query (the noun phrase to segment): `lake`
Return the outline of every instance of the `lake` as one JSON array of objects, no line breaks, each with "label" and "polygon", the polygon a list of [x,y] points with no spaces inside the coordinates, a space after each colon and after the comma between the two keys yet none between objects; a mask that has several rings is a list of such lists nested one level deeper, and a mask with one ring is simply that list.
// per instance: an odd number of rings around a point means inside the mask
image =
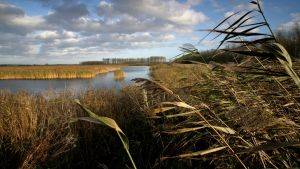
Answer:
[{"label": "lake", "polygon": [[8,90],[12,92],[16,92],[21,90],[25,90],[34,93],[40,93],[48,91],[53,91],[58,92],[67,90],[71,90],[75,92],[79,92],[84,91],[90,88],[99,89],[110,89],[114,88],[118,90],[119,89],[125,86],[127,86],[133,83],[131,80],[135,78],[149,78],[149,66],[129,66],[121,68],[125,72],[125,76],[124,80],[118,80],[118,81],[114,79],[114,73],[112,72],[97,75],[96,77],[88,79],[61,79],[39,80],[0,80],[0,89],[4,89]]}]

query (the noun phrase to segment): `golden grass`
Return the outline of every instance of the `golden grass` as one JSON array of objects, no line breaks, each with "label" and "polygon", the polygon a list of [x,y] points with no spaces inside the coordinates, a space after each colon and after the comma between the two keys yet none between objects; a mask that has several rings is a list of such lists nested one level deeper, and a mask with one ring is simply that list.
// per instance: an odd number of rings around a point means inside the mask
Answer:
[{"label": "golden grass", "polygon": [[124,71],[122,70],[115,70],[114,73],[114,79],[118,81],[120,81],[124,80],[126,75]]},{"label": "golden grass", "polygon": [[65,65],[63,66],[6,66],[0,67],[0,79],[65,79],[88,78],[92,78],[101,73],[106,73],[112,71],[119,70],[121,66],[115,65]]},{"label": "golden grass", "polygon": [[[60,166],[64,168],[72,166],[76,168],[85,168],[81,165],[98,167],[100,161],[111,168],[116,166],[125,166],[128,159],[120,158],[114,159],[116,154],[120,154],[124,153],[124,149],[114,146],[119,140],[116,139],[117,135],[109,129],[98,127],[92,124],[84,122],[72,122],[75,118],[87,116],[85,111],[73,101],[76,97],[82,103],[97,115],[113,118],[124,131],[131,136],[136,133],[141,136],[146,134],[143,126],[146,125],[140,112],[140,107],[143,103],[140,102],[140,92],[135,88],[127,88],[117,93],[112,90],[90,90],[77,96],[71,92],[65,92],[58,96],[46,98],[44,96],[21,92],[14,94],[0,89],[0,162],[2,168],[51,168],[50,165]],[[139,125],[138,129],[135,125]],[[92,162],[95,158],[97,160]]]},{"label": "golden grass", "polygon": [[[285,79],[282,84],[284,88],[280,87],[277,82],[265,76],[239,75],[237,73],[228,71],[221,67],[212,69],[210,65],[202,64],[193,64],[189,65],[177,64],[163,65],[153,66],[151,70],[152,77],[162,85],[174,92],[174,94],[179,96],[188,106],[178,106],[173,98],[165,96],[168,91],[151,94],[155,87],[148,89],[149,114],[155,121],[163,120],[163,123],[155,126],[159,138],[163,140],[164,148],[162,162],[166,166],[171,165],[172,161],[168,161],[168,159],[187,157],[186,162],[189,163],[189,159],[201,160],[203,152],[211,152],[211,150],[219,150],[210,154],[207,158],[212,160],[214,165],[224,168],[266,168],[270,167],[279,168],[289,168],[297,165],[297,158],[296,147],[300,144],[299,125],[299,91],[296,85],[289,79]],[[162,103],[173,103],[171,108]],[[148,86],[143,86],[146,91]],[[188,108],[190,105],[193,109]],[[222,149],[225,145],[226,149]]]}]

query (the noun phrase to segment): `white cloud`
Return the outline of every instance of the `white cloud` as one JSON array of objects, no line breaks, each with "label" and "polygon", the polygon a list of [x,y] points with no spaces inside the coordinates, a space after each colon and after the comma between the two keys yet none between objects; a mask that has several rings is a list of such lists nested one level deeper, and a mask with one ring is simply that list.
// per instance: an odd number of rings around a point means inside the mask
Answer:
[{"label": "white cloud", "polygon": [[46,40],[50,40],[58,38],[59,36],[57,32],[58,31],[43,31],[39,33],[35,36],[35,37],[39,39]]},{"label": "white cloud", "polygon": [[11,22],[13,24],[16,26],[27,27],[31,27],[33,29],[38,27],[43,24],[44,24],[44,19],[40,16],[26,16],[26,15],[23,17],[17,17],[12,19]]},{"label": "white cloud", "polygon": [[287,30],[291,29],[297,25],[299,26],[300,24],[300,13],[293,13],[291,14],[290,14],[292,19],[288,22],[282,24],[277,28],[280,30]]},{"label": "white cloud", "polygon": [[50,8],[47,14],[43,16],[30,16],[23,11],[20,7],[6,3],[0,2],[0,58],[15,57],[39,58],[44,61],[48,59],[55,60],[59,58],[84,57],[104,55],[110,55],[130,50],[143,49],[155,47],[167,47],[174,44],[177,37],[190,35],[198,24],[204,23],[209,18],[201,12],[196,10],[195,6],[201,4],[202,0],[188,0],[184,2],[180,2],[176,0],[115,0],[105,1],[101,0],[98,5],[96,13],[88,8],[86,3],[75,0],[43,0],[43,4]]},{"label": "white cloud", "polygon": [[198,4],[202,1],[196,0],[190,0],[185,3],[181,3],[177,1],[173,0],[159,1],[161,0],[124,0],[120,1],[116,0],[112,0],[111,2],[105,1],[100,1],[98,8],[98,15],[105,20],[103,26],[104,31],[108,29],[120,32],[130,32],[130,33],[138,31],[172,31],[181,32],[181,30],[185,30],[190,29],[194,26],[204,22],[209,19],[202,12],[194,10],[192,6]]},{"label": "white cloud", "polygon": [[203,40],[199,43],[202,45],[206,47],[213,48],[211,47],[216,47],[219,43],[219,42],[212,40]]},{"label": "white cloud", "polygon": [[172,34],[166,34],[161,36],[160,35],[161,40],[166,41],[171,41],[177,38]]}]

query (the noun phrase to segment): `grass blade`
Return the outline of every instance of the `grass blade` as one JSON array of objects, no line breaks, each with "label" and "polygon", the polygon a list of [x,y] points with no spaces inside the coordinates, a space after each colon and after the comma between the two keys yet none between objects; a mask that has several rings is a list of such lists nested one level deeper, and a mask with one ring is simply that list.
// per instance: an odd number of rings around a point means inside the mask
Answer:
[{"label": "grass blade", "polygon": [[224,146],[221,146],[223,147],[212,148],[212,149],[203,150],[195,152],[188,153],[179,155],[178,156],[170,157],[163,157],[162,160],[176,158],[191,158],[199,156],[201,156],[217,152],[222,150],[228,147]]},{"label": "grass blade", "polygon": [[179,129],[171,131],[164,131],[161,133],[170,134],[180,134],[189,132],[194,131],[195,131],[206,128],[205,126],[201,126],[201,127],[186,128]]},{"label": "grass blade", "polygon": [[229,134],[235,134],[236,133],[235,130],[232,129],[228,127],[213,126],[208,126],[206,127],[211,127],[215,129],[223,132]]},{"label": "grass blade", "polygon": [[79,100],[76,99],[75,102],[83,109],[89,114],[89,117],[81,117],[77,119],[90,122],[97,124],[103,125],[111,128],[115,130],[118,136],[122,143],[123,147],[125,150],[131,162],[134,169],[136,169],[137,168],[129,151],[129,142],[127,137],[121,129],[113,119],[106,117],[97,115],[87,108],[81,104]]},{"label": "grass blade", "polygon": [[187,104],[188,103],[182,102],[162,102],[161,105],[173,105],[179,107],[190,109],[195,110],[196,108]]}]

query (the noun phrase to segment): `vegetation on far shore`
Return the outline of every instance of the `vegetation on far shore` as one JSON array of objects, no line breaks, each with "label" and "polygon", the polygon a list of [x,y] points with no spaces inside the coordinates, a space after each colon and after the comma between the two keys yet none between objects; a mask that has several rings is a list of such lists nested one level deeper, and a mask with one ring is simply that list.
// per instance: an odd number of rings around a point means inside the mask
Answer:
[{"label": "vegetation on far shore", "polygon": [[126,75],[124,71],[122,70],[115,70],[114,73],[114,79],[118,81],[121,81],[125,79]]},{"label": "vegetation on far shore", "polygon": [[7,79],[65,79],[88,78],[92,78],[101,73],[106,73],[112,71],[118,70],[122,67],[119,65],[62,65],[64,66],[58,65],[54,65],[56,66],[6,66],[0,67],[0,80]]}]

